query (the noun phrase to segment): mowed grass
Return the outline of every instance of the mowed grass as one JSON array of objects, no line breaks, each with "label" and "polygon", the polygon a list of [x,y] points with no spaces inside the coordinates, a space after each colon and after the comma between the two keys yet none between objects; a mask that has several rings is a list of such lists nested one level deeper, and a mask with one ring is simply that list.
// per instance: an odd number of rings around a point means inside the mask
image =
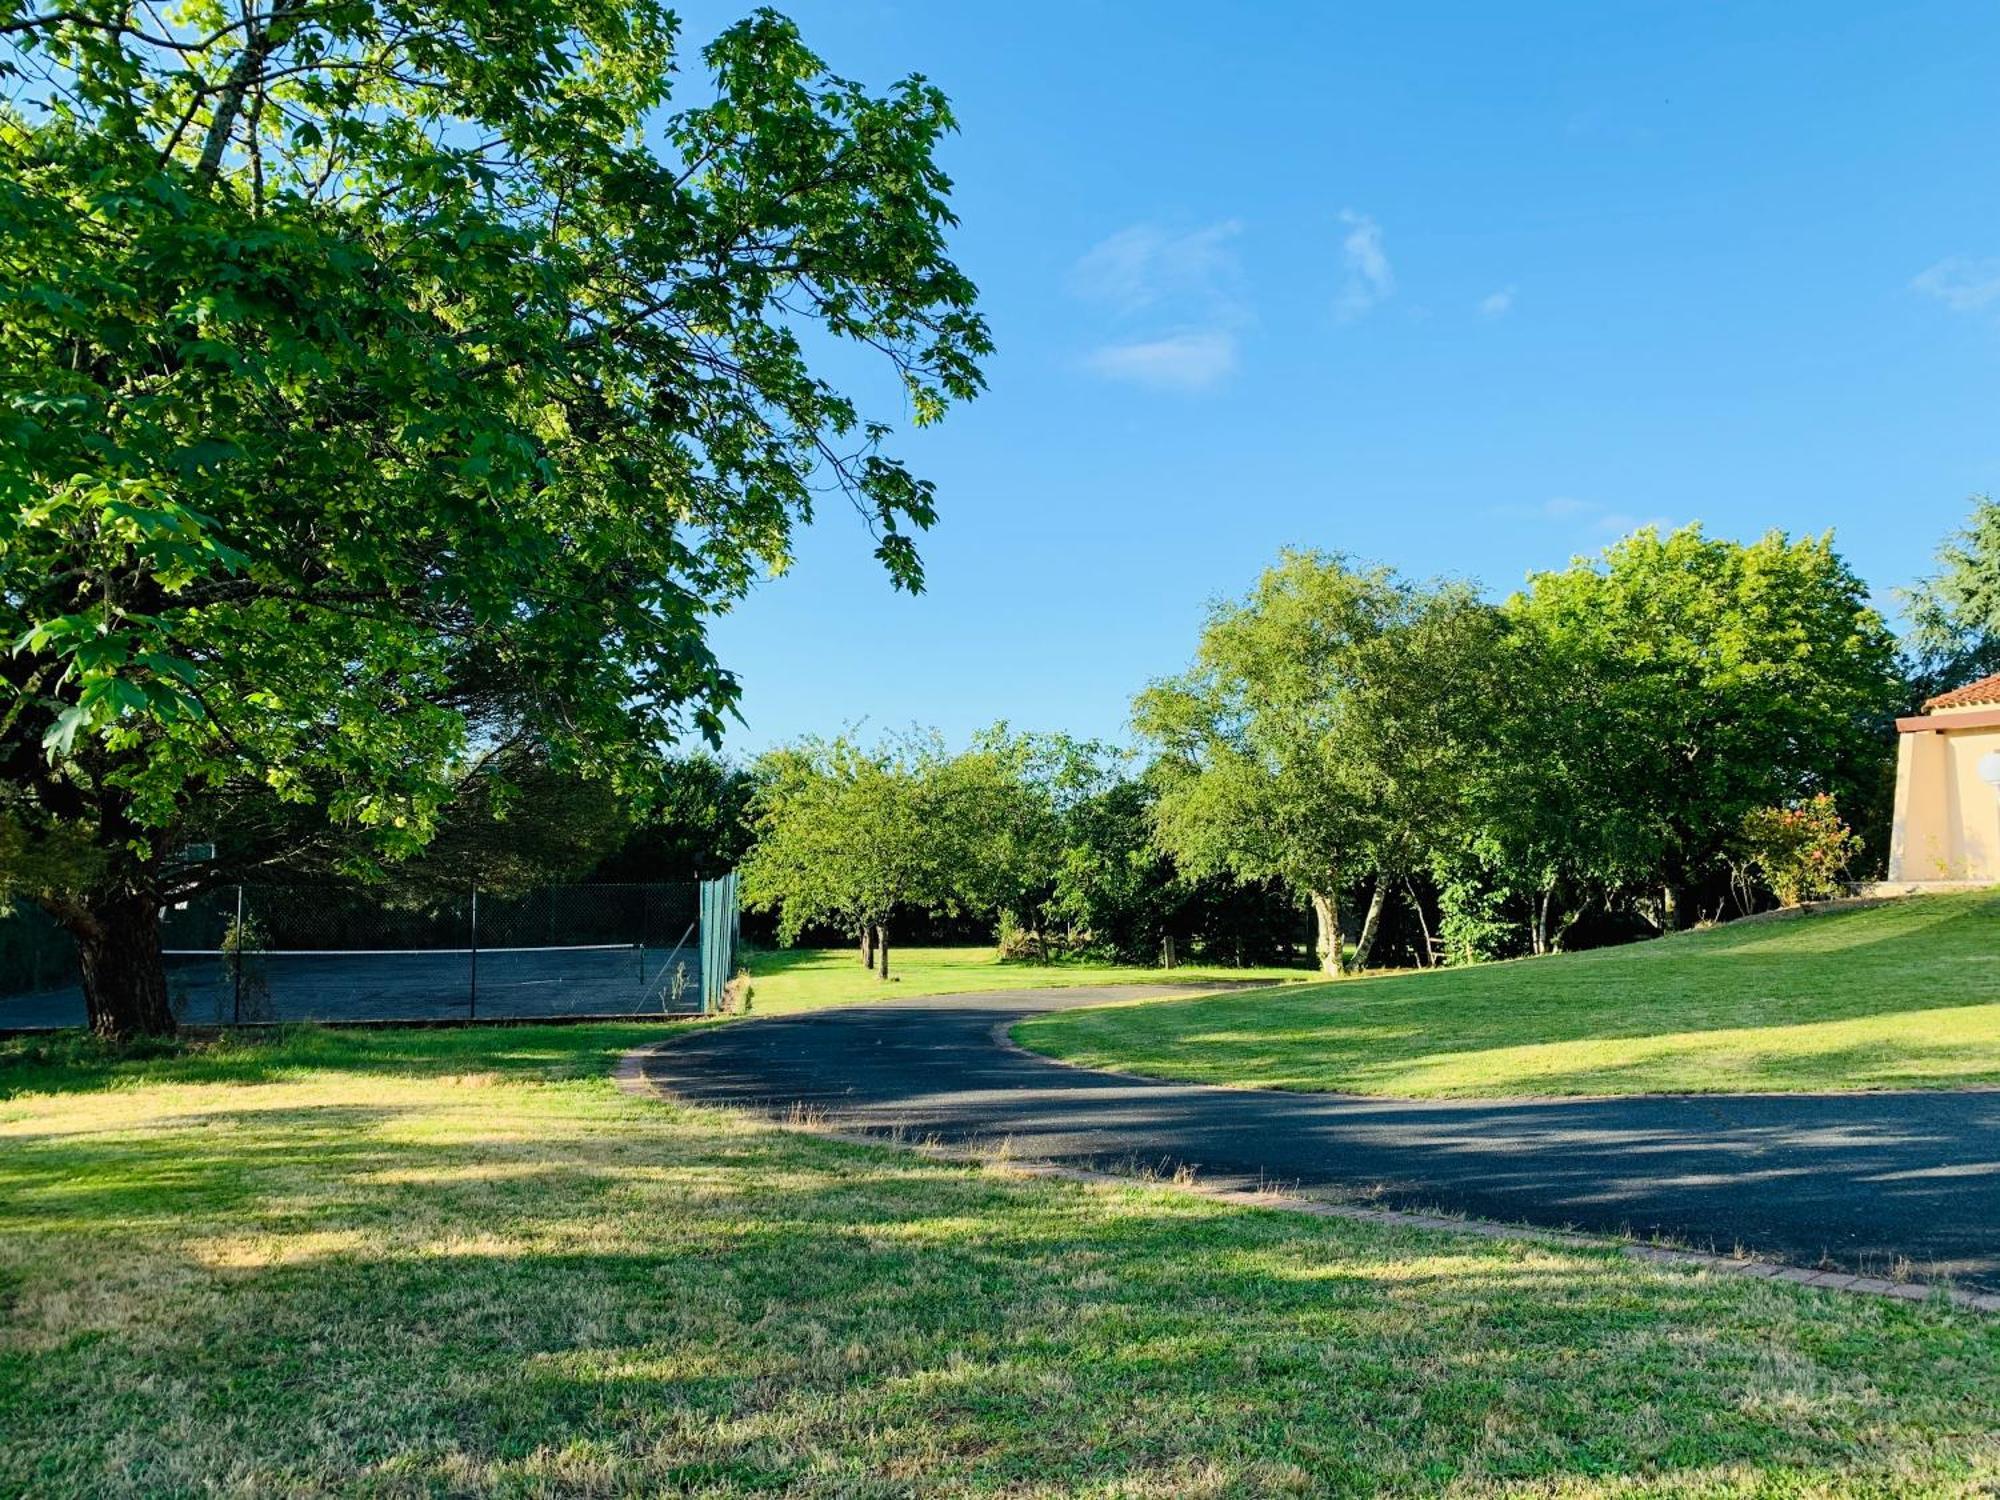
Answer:
[{"label": "mowed grass", "polygon": [[1043,964],[1030,960],[1003,960],[993,947],[891,948],[891,979],[885,982],[861,966],[857,949],[753,950],[746,961],[752,980],[751,1014],[778,1014],[835,1005],[1002,990],[1118,984],[1200,984],[1220,982],[1279,982],[1309,978],[1307,971],[1280,967],[1240,967],[1188,964],[1171,969],[1070,959]]},{"label": "mowed grass", "polygon": [[1417,1097],[1882,1089],[2000,1083],[2000,891],[1914,897],[1887,905],[1730,925],[1630,946],[1503,963],[1179,1001],[1156,1001],[1037,1017],[1015,1028],[1015,1037],[1031,1048],[1087,1065],[1220,1084]]},{"label": "mowed grass", "polygon": [[2000,1481],[2000,1321],[1944,1306],[1839,1296],[1630,1261],[1614,1253],[1375,1227],[1220,1204],[1161,1187],[1093,1188],[849,1146],[618,1093],[604,1075],[622,1049],[657,1034],[638,1025],[397,1033],[303,1033],[132,1063],[102,1062],[73,1043],[11,1044],[0,1067],[0,1493],[38,1496],[1243,1495],[1381,1492],[1458,1495],[1962,1495]]}]

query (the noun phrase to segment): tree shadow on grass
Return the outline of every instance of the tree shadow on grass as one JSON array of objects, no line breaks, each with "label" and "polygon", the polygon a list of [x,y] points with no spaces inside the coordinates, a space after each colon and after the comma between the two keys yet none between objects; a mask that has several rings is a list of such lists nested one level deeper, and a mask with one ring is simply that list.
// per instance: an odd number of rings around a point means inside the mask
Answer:
[{"label": "tree shadow on grass", "polygon": [[[11,1142],[7,1255],[21,1267],[0,1379],[15,1438],[0,1453],[0,1488],[99,1495],[331,1489],[356,1494],[636,1491],[1045,1492],[1486,1487],[1624,1474],[1664,1483],[1951,1484],[2000,1420],[2000,1322],[1637,1267],[1613,1257],[1259,1213],[1156,1192],[1105,1193],[958,1170],[763,1130],[730,1115],[600,1099],[593,1114],[511,1086],[476,1099],[335,1100],[324,1107],[145,1113],[88,1134],[45,1132]],[[19,1211],[38,1191],[103,1182],[67,1198],[58,1228]]]},{"label": "tree shadow on grass", "polygon": [[334,1070],[385,1077],[446,1078],[482,1073],[550,1079],[602,1077],[623,1053],[665,1035],[670,1024],[651,1021],[592,1025],[345,1029],[305,1025],[130,1043],[106,1043],[80,1031],[0,1039],[0,1101],[21,1095],[86,1093],[159,1084],[264,1084],[290,1082]]}]

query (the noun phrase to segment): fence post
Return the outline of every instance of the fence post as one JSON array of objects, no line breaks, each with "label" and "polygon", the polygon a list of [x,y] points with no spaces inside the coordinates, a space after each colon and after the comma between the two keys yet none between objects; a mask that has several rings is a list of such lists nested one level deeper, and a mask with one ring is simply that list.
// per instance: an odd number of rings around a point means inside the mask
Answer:
[{"label": "fence post", "polygon": [[476,883],[471,886],[470,909],[470,947],[468,1009],[468,1021],[476,1020],[478,952],[478,893]]},{"label": "fence post", "polygon": [[240,1026],[243,970],[244,920],[244,888],[240,882],[236,889],[236,908],[233,944],[235,951],[232,964],[233,976],[233,1024]]}]

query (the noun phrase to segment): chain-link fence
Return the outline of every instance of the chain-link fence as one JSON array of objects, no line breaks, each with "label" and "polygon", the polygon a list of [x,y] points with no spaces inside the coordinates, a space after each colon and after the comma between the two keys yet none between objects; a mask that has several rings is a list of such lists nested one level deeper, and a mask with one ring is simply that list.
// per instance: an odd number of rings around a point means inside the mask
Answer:
[{"label": "chain-link fence", "polygon": [[[402,1021],[684,1014],[707,1008],[702,956],[734,952],[734,882],[688,882],[547,887],[510,895],[479,891],[424,897],[309,887],[233,886],[215,888],[162,911],[162,944],[170,999],[183,1022],[199,1025],[284,1021]],[[59,926],[34,908],[22,906],[0,919],[0,1028],[81,1025],[86,1018],[74,946]],[[703,933],[703,914],[716,926],[727,913],[728,932]]]}]

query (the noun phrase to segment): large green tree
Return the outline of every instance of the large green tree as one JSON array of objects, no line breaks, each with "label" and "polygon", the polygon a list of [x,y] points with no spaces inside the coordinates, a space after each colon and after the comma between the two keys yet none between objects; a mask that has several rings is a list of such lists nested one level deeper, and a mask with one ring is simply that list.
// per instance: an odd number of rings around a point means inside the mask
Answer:
[{"label": "large green tree", "polygon": [[1665,926],[1686,919],[1685,891],[1720,877],[1744,813],[1828,791],[1851,814],[1880,799],[1893,749],[1892,719],[1904,693],[1893,639],[1860,580],[1834,550],[1830,536],[1793,539],[1774,531],[1750,545],[1709,537],[1692,525],[1664,537],[1649,527],[1566,569],[1537,574],[1505,607],[1511,626],[1532,643],[1525,660],[1542,684],[1523,698],[1532,713],[1519,722],[1495,801],[1519,810],[1500,826],[1536,885],[1563,877],[1651,887],[1640,906]]},{"label": "large green tree", "polygon": [[626,795],[644,795],[662,746],[689,729],[715,732],[736,688],[707,645],[706,619],[787,558],[793,529],[821,493],[842,492],[862,510],[892,580],[921,586],[913,535],[933,521],[933,489],[881,449],[889,430],[816,372],[807,352],[843,339],[885,358],[918,424],[976,393],[989,338],[943,240],[952,220],[935,151],[954,121],[940,91],[915,76],[878,95],[830,74],[784,18],[760,11],[705,48],[706,102],[678,107],[668,91],[681,63],[672,16],[653,0],[194,0],[170,14],[123,0],[0,1],[0,631],[0,819],[14,848],[71,853],[60,874],[28,852],[16,874],[77,939],[92,1025],[110,1035],[170,1028],[155,925],[162,900],[271,858],[270,840],[332,839],[337,863],[366,874],[421,847],[478,756],[519,736],[559,771],[606,776]]},{"label": "large green tree", "polygon": [[1190,671],[1147,688],[1134,705],[1134,725],[1157,749],[1161,794],[1153,812],[1160,843],[1189,874],[1282,881],[1312,906],[1322,967],[1335,975],[1345,969],[1338,904],[1344,886],[1367,889],[1367,909],[1356,938],[1354,963],[1366,967],[1390,891],[1453,827],[1463,802],[1465,757],[1480,702],[1494,688],[1488,670],[1498,629],[1493,612],[1462,585],[1417,586],[1385,569],[1357,568],[1338,555],[1288,551],[1244,600],[1221,603],[1210,612]]}]

